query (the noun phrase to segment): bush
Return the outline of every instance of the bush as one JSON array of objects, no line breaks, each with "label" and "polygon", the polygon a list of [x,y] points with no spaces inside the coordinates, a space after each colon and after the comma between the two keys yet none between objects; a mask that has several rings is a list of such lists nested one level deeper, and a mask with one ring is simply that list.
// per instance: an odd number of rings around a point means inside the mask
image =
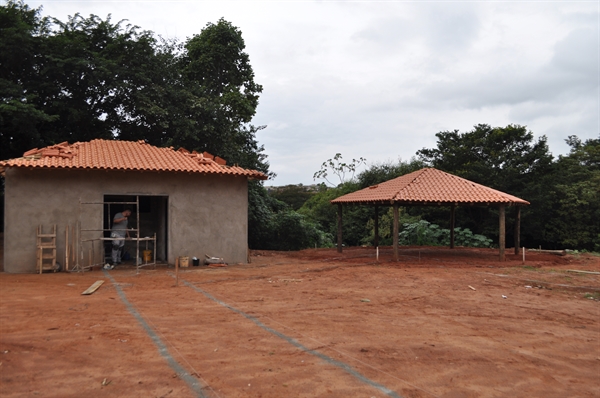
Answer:
[{"label": "bush", "polygon": [[249,245],[250,249],[274,250],[298,250],[311,247],[333,247],[333,239],[331,235],[322,231],[316,222],[309,221],[305,216],[294,211],[285,203],[270,196],[261,184],[253,181],[249,183],[249,206],[248,221]]},{"label": "bush", "polygon": [[[420,220],[416,222],[402,224],[402,230],[399,234],[399,245],[436,246],[450,246],[450,230],[441,228],[436,224],[432,224],[425,220]],[[472,233],[470,229],[457,227],[455,230],[455,245],[467,247],[492,247],[492,240],[482,235]]]},{"label": "bush", "polygon": [[271,250],[300,250],[306,248],[318,246],[320,247],[324,246],[331,247],[333,244],[331,235],[325,233],[318,228],[317,224],[309,221],[302,215],[291,210],[277,212],[272,218],[270,228],[271,234],[271,238],[267,245]]}]

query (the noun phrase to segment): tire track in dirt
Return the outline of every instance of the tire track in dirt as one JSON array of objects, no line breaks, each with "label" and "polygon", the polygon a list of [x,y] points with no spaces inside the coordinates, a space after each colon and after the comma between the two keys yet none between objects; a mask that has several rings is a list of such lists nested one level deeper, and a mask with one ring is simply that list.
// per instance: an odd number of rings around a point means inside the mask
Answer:
[{"label": "tire track in dirt", "polygon": [[308,348],[296,340],[278,331],[267,326],[255,317],[244,312],[216,298],[206,291],[197,287],[188,281],[182,280],[185,285],[202,294],[222,306],[246,318],[264,330],[284,340],[304,352],[317,357],[332,365],[336,366],[362,382],[378,390],[391,397],[397,398],[401,398],[397,393],[378,383],[368,378],[355,370],[349,365],[324,354],[317,350]]},{"label": "tire track in dirt", "polygon": [[191,390],[196,394],[198,398],[209,398],[203,390],[203,387],[198,380],[189,374],[182,365],[173,358],[164,342],[161,339],[153,328],[148,324],[144,318],[129,301],[121,288],[114,278],[105,269],[103,272],[113,285],[119,297],[129,312],[138,322],[157,347],[160,354],[181,379],[184,380]]},{"label": "tire track in dirt", "polygon": [[[187,288],[174,289],[171,273],[155,275],[152,280],[140,280],[136,285],[140,289],[128,291],[128,300],[135,305],[138,311],[157,332],[182,364],[186,364],[190,374],[200,377],[217,396],[240,396],[274,397],[289,396],[308,397],[329,395],[340,396],[385,396],[401,397],[397,394],[389,395],[380,390],[379,394],[369,385],[353,377],[341,376],[339,367],[305,351],[300,350],[282,339],[260,328],[254,323],[203,295],[198,295]],[[154,303],[162,302],[161,312]],[[152,290],[151,301],[147,293]],[[184,283],[180,274],[180,286]]]}]

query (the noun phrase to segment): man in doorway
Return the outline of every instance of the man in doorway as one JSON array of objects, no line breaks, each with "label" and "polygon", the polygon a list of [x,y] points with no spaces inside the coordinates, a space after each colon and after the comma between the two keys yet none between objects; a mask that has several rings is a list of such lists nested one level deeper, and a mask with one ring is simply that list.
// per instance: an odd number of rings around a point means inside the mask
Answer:
[{"label": "man in doorway", "polygon": [[124,246],[125,242],[125,237],[129,238],[128,223],[128,218],[131,214],[131,210],[127,209],[122,212],[116,213],[113,219],[113,225],[111,229],[111,238],[116,239],[112,241],[112,250],[111,254],[112,264],[107,267],[105,265],[105,269],[113,269],[117,265],[121,263],[121,258],[122,250]]}]

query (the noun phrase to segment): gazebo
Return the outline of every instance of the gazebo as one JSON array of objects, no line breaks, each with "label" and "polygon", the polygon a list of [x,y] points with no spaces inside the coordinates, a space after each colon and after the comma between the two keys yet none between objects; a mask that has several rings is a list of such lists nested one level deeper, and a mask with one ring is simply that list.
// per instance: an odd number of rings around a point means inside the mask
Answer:
[{"label": "gazebo", "polygon": [[378,223],[380,206],[392,206],[394,215],[393,236],[393,244],[394,258],[398,262],[399,212],[399,206],[449,206],[451,211],[450,222],[450,247],[454,249],[454,236],[455,210],[457,206],[499,206],[499,252],[501,261],[505,260],[505,206],[515,206],[516,212],[514,231],[515,254],[519,254],[520,240],[520,207],[531,204],[522,199],[451,174],[432,168],[425,168],[373,186],[341,196],[331,201],[332,205],[338,205],[337,216],[338,231],[337,236],[337,246],[338,252],[342,252],[342,218],[344,205],[354,205],[373,206],[375,210],[375,246],[378,246]]}]

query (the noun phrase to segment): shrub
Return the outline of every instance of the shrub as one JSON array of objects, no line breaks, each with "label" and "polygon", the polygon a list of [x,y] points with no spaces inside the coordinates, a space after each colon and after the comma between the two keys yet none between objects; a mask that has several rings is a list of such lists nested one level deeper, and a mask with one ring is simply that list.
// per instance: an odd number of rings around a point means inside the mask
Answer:
[{"label": "shrub", "polygon": [[329,247],[333,246],[332,237],[319,229],[316,223],[308,221],[303,215],[291,210],[275,213],[271,220],[270,230],[272,235],[268,245],[270,249],[277,250],[300,250],[305,248],[318,246],[320,247],[324,246]]},{"label": "shrub", "polygon": [[[438,246],[450,246],[450,230],[441,228],[436,224],[432,224],[425,220],[420,220],[415,222],[402,224],[402,230],[399,234],[399,245]],[[492,247],[492,240],[482,235],[472,233],[471,229],[457,227],[455,230],[455,245],[467,247]]]}]

